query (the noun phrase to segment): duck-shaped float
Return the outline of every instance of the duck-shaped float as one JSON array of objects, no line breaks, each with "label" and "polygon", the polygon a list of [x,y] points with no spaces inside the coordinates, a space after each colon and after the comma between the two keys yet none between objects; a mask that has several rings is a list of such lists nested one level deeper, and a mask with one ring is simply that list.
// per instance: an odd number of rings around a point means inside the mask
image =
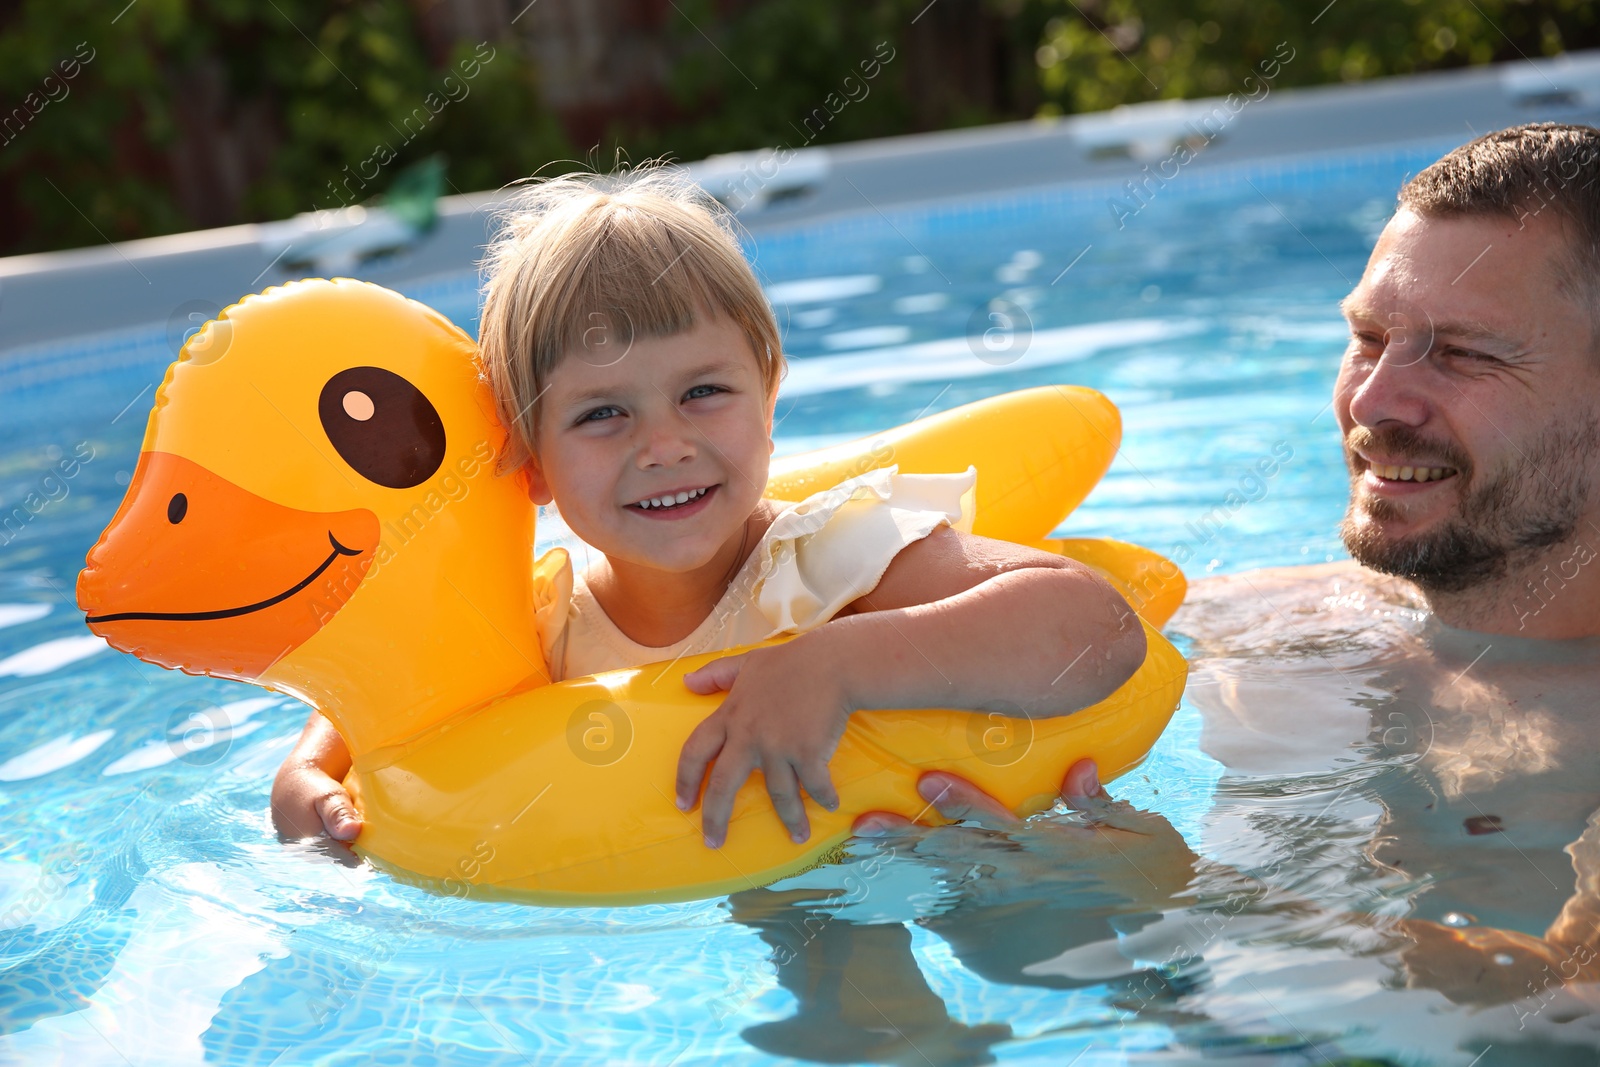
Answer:
[{"label": "duck-shaped float", "polygon": [[[354,761],[346,782],[365,820],[357,851],[401,877],[446,890],[563,904],[608,904],[706,897],[767,883],[812,864],[849,835],[853,817],[869,809],[924,813],[914,781],[935,767],[961,773],[1023,813],[1049,805],[1064,767],[1093,755],[1109,778],[1141,761],[1178,705],[1187,665],[1155,629],[1182,598],[1182,575],[1154,553],[1109,541],[1083,543],[1145,613],[1149,652],[1138,674],[1108,700],[1070,716],[1035,721],[950,711],[870,711],[855,715],[830,767],[842,801],[835,813],[811,805],[811,842],[791,843],[756,777],[740,793],[724,848],[706,849],[697,822],[671,802],[676,757],[689,732],[719,701],[688,692],[681,677],[726,651],[550,684],[538,634],[540,597],[559,558],[531,559],[536,511],[521,474],[496,471],[508,435],[497,419],[473,341],[435,310],[367,282],[311,280],[277,287],[232,305],[188,342],[160,385],[129,491],[79,576],[78,597],[91,629],[117,648],[164,667],[244,681],[295,696],[325,713],[345,739]],[[1093,390],[1054,386],[996,397],[864,441],[774,463],[768,496],[790,500],[892,462],[907,474],[978,468],[975,532],[1033,544],[1048,534],[1106,471],[1121,435],[1116,408]]]}]

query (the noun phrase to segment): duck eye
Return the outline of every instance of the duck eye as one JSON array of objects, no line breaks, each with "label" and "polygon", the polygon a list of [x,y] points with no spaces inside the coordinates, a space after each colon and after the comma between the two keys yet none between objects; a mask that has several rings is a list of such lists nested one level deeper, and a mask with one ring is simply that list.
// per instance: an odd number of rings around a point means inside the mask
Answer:
[{"label": "duck eye", "polygon": [[175,525],[181,522],[187,513],[187,496],[181,492],[173,495],[169,502],[167,510],[167,516],[170,523]]},{"label": "duck eye", "polygon": [[435,407],[419,389],[400,375],[378,367],[356,367],[339,372],[325,383],[319,399],[319,416],[326,435],[341,457],[364,478],[388,488],[405,489],[421,484],[441,466],[446,448],[445,430]]}]

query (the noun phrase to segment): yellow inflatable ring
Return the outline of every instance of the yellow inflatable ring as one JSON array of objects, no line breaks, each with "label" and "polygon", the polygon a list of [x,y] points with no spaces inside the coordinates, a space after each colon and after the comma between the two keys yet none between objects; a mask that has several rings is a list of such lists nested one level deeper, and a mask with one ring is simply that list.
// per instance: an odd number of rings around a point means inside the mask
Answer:
[{"label": "yellow inflatable ring", "polygon": [[[279,286],[230,307],[188,342],[159,389],[127,497],[88,557],[77,591],[90,628],[117,648],[164,667],[245,681],[294,696],[324,711],[346,740],[355,764],[346,781],[365,819],[356,850],[400,876],[443,890],[562,904],[608,904],[706,897],[770,882],[814,863],[849,834],[852,818],[865,810],[926,811],[913,786],[920,772],[941,767],[967,776],[1023,814],[1050,804],[1063,769],[1080,756],[1095,756],[1108,779],[1141,761],[1177,706],[1187,671],[1182,657],[1146,623],[1150,651],[1139,673],[1107,701],[1067,717],[1035,721],[948,711],[870,711],[856,714],[830,766],[843,803],[833,814],[811,805],[812,841],[800,847],[789,841],[756,776],[739,795],[725,848],[704,848],[696,817],[678,811],[669,797],[681,742],[718,700],[689,694],[680,679],[714,654],[548,685],[535,619],[537,586],[550,567],[530,566],[535,515],[522,478],[495,472],[507,435],[496,418],[473,341],[437,312],[367,282],[314,280]],[[979,468],[977,530],[992,536],[1037,543],[1106,471],[1121,435],[1116,408],[1093,390],[1059,387],[999,396],[860,443],[774,464],[772,493],[793,497],[892,462],[911,473]],[[1154,555],[1109,541],[1078,545],[1101,571],[1133,579]],[[1150,618],[1171,605],[1144,604]]]}]

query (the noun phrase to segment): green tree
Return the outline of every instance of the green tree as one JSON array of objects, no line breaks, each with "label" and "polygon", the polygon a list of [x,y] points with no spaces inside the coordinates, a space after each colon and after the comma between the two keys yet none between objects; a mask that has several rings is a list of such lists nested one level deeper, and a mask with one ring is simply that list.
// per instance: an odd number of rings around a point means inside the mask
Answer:
[{"label": "green tree", "polygon": [[1256,0],[1035,0],[1034,9],[1050,13],[1036,55],[1045,114],[1092,111],[1144,100],[1222,95],[1239,89],[1240,80],[1286,41],[1296,58],[1282,67],[1276,86],[1304,86],[1543,56],[1600,45],[1600,8],[1588,0],[1352,0],[1262,3]]},{"label": "green tree", "polygon": [[681,159],[767,146],[835,143],[981,123],[1030,114],[1037,101],[1033,56],[1043,18],[1026,11],[1019,0],[1001,4],[980,0],[862,0],[844,5],[833,0],[761,0],[734,6],[707,0],[677,0],[666,28],[677,58],[668,82],[672,114],[650,126],[626,119],[613,124],[612,139],[635,158],[665,154]]},{"label": "green tree", "polygon": [[[0,97],[12,119],[0,143],[0,252],[10,253],[123,239],[334,207],[381,192],[399,166],[440,151],[450,159],[449,185],[462,190],[498,186],[571,152],[553,119],[540,106],[534,74],[515,41],[458,42],[442,64],[430,63],[411,6],[402,0],[141,0],[123,10],[90,0],[25,0],[0,13]],[[86,47],[93,55],[65,80],[62,65]]]}]

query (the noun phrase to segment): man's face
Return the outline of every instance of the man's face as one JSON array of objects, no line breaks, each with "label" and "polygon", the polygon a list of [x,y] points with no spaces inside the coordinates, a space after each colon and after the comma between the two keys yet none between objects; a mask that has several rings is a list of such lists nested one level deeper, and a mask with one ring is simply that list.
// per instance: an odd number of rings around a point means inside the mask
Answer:
[{"label": "man's face", "polygon": [[1558,287],[1554,263],[1565,247],[1563,227],[1550,212],[1518,221],[1497,216],[1431,218],[1402,208],[1381,234],[1362,279],[1342,305],[1353,334],[1336,383],[1334,404],[1352,480],[1350,505],[1341,532],[1354,558],[1371,568],[1415,580],[1425,591],[1455,593],[1501,575],[1541,549],[1570,538],[1581,521],[1593,521],[1600,510],[1600,366],[1591,317],[1581,302]]}]

